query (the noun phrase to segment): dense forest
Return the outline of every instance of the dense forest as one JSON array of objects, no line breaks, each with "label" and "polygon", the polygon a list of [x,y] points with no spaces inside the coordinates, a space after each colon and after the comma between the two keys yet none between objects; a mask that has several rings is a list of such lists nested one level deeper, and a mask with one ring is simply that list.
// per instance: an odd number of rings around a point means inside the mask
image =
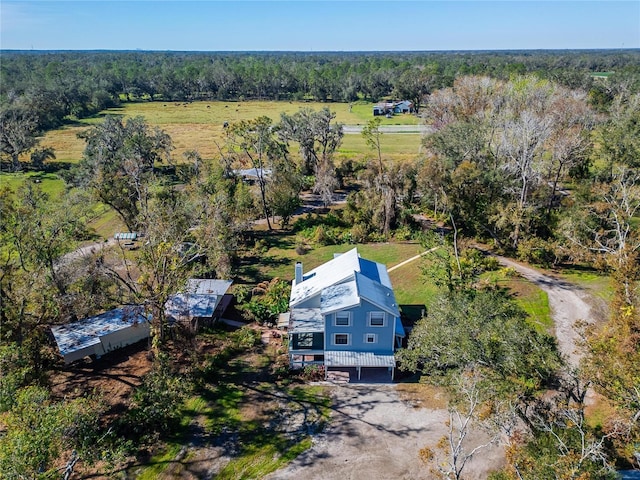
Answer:
[{"label": "dense forest", "polygon": [[[243,329],[225,338],[226,345],[214,355],[199,357],[192,336],[169,327],[164,310],[168,297],[192,277],[234,278],[246,264],[276,262],[266,252],[286,236],[298,256],[324,244],[416,241],[435,254],[424,257],[422,280],[439,288],[399,356],[402,368],[449,392],[450,441],[420,451],[427,463],[444,456],[431,473],[458,480],[476,448],[459,449],[472,423],[488,430],[492,441],[505,443],[506,465],[493,479],[615,478],[614,467],[637,466],[640,437],[640,239],[640,51],[314,53],[3,52],[0,78],[2,166],[4,170],[44,169],[55,153],[38,147],[39,133],[126,102],[272,99],[328,102],[320,112],[305,108],[276,120],[264,116],[229,124],[215,158],[202,158],[196,150],[188,151],[178,166],[171,162],[172,138],[142,118],[104,117],[81,134],[86,146],[81,160],[63,173],[67,191],[56,199],[31,182],[0,190],[0,295],[0,469],[10,478],[52,478],[79,462],[87,469],[98,462],[108,469],[140,453],[140,449],[180,434],[184,400],[198,394],[214,405],[224,404],[233,383],[221,373],[241,351],[255,348],[256,338]],[[151,370],[116,416],[99,397],[53,398],[48,380],[52,371],[60,370],[48,328],[132,302],[143,305],[151,315]],[[563,356],[550,332],[534,328],[509,294],[482,275],[499,267],[481,248],[545,268],[571,267],[610,277],[612,290],[605,320],[580,327],[584,353],[579,365]],[[360,133],[370,153],[365,161],[335,159],[344,134],[329,102],[377,101],[384,98],[412,99],[427,129],[415,158],[400,162],[386,159],[380,146],[386,141],[379,118],[370,120]],[[271,277],[235,291],[245,319],[268,325],[287,308],[287,282]],[[131,231],[144,232],[145,240],[135,252],[115,247],[69,257],[79,242],[92,240],[91,222],[106,210]],[[296,216],[303,192],[314,192],[322,202],[321,214]],[[603,413],[595,420],[586,413],[591,390],[602,396]],[[272,367],[269,379],[292,381],[288,371]],[[257,177],[247,184],[236,171],[253,167]],[[219,435],[239,426],[237,419],[215,430]],[[344,205],[333,206],[338,190],[347,197]],[[246,430],[243,441],[260,436]],[[451,427],[456,417],[465,427]]]},{"label": "dense forest", "polygon": [[[442,52],[343,53],[197,53],[121,52],[25,52],[3,51],[0,69],[0,100],[4,108],[21,106],[38,114],[37,124],[44,129],[59,125],[67,115],[83,117],[127,100],[141,99],[171,101],[210,99],[228,100],[253,99],[294,100],[313,99],[319,101],[349,102],[359,99],[375,101],[388,96],[412,99],[417,106],[423,96],[438,88],[451,87],[455,78],[466,75],[484,75],[505,80],[514,75],[534,74],[573,89],[588,91],[597,104],[609,102],[616,93],[611,83],[638,83],[640,52],[633,50],[614,51]],[[614,73],[615,81],[607,84],[592,77],[597,73]]]}]

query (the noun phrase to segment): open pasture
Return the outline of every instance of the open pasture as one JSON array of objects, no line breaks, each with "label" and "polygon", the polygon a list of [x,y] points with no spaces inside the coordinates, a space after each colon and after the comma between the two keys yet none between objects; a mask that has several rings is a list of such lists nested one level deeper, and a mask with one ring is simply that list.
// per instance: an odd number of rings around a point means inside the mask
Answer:
[{"label": "open pasture", "polygon": [[[268,115],[276,124],[279,120],[281,113],[294,114],[302,108],[310,108],[316,111],[326,107],[336,113],[336,121],[349,125],[365,125],[372,117],[372,103],[357,102],[351,105],[342,103],[254,101],[238,102],[157,102],[128,103],[118,108],[106,110],[93,118],[81,120],[73,124],[46,133],[41,140],[41,146],[53,148],[58,162],[76,163],[81,159],[84,148],[84,141],[76,136],[93,125],[100,123],[105,115],[121,115],[125,117],[143,116],[150,125],[163,129],[172,137],[175,149],[173,153],[174,161],[181,163],[185,150],[197,150],[203,158],[213,158],[219,154],[218,145],[223,145],[225,134],[223,126],[225,122],[232,123]],[[412,158],[418,151],[421,136],[417,134],[384,134],[382,138],[382,153],[391,158]],[[338,154],[342,158],[366,156],[370,151],[359,134],[346,135]],[[412,115],[397,115],[389,119],[380,116],[383,125],[417,125],[421,120]]]}]

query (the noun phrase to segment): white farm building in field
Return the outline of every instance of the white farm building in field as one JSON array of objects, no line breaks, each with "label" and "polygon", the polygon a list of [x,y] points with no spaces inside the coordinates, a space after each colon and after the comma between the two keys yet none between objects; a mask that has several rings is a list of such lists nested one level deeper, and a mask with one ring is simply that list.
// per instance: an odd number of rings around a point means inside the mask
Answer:
[{"label": "white farm building in field", "polygon": [[150,336],[150,316],[145,315],[144,310],[141,306],[124,306],[80,321],[58,326],[52,327],[52,332],[66,365],[70,363],[88,356],[94,355],[98,358],[104,354],[137,342]]}]

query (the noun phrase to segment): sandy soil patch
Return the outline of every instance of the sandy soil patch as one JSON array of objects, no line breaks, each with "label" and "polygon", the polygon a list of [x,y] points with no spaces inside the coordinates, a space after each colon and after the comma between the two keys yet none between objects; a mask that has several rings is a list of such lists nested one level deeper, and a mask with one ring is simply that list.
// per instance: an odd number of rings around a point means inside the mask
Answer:
[{"label": "sandy soil patch", "polygon": [[[279,479],[424,479],[434,478],[429,468],[419,457],[419,450],[426,446],[434,447],[446,432],[447,410],[441,409],[421,408],[414,403],[414,395],[407,397],[398,393],[398,385],[389,384],[385,385],[354,385],[334,387],[332,392],[333,402],[332,420],[323,433],[315,436],[312,448],[301,455],[289,465],[267,477],[272,480]],[[489,472],[500,468],[505,460],[502,448],[497,446],[486,449],[469,463],[466,479],[485,479]],[[482,439],[477,433],[469,436],[470,443]]]}]

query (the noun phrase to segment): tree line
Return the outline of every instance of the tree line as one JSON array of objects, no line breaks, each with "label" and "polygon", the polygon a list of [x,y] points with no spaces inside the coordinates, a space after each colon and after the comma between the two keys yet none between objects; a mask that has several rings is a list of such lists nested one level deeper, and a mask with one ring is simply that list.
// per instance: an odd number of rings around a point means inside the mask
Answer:
[{"label": "tree line", "polygon": [[[166,101],[266,99],[275,100],[304,100],[347,102],[363,99],[373,101],[389,96],[419,100],[434,89],[451,86],[457,77],[468,75],[484,75],[505,80],[514,75],[534,74],[571,88],[592,91],[598,102],[610,101],[613,82],[638,82],[640,52],[633,50],[598,51],[449,52],[331,53],[285,53],[105,52],[38,52],[2,51],[3,61],[0,67],[0,100],[3,107],[23,105],[38,113],[38,125],[44,129],[55,127],[67,116],[84,117],[124,101],[145,99]],[[591,77],[596,72],[612,72],[608,83]]]}]

